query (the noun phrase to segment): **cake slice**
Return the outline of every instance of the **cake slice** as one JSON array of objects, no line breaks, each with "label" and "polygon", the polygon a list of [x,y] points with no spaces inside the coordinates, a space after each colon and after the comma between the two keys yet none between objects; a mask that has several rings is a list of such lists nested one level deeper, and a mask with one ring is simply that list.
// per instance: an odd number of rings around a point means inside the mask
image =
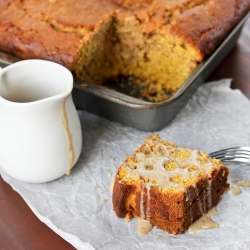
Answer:
[{"label": "cake slice", "polygon": [[162,140],[158,134],[153,134],[146,139],[143,145],[127,158],[119,168],[116,175],[113,190],[113,208],[116,214],[120,218],[125,217],[129,218],[136,217],[148,221],[153,225],[172,234],[177,234],[187,230],[190,225],[199,218],[211,208],[217,205],[221,196],[229,186],[227,182],[227,178],[229,171],[222,163],[221,161],[210,157],[201,151],[178,146],[172,142]]}]

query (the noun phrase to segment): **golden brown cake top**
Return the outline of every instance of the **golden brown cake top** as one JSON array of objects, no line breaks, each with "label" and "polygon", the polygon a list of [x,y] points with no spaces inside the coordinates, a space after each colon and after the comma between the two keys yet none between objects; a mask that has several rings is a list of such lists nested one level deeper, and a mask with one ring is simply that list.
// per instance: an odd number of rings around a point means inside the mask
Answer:
[{"label": "golden brown cake top", "polygon": [[128,183],[132,183],[140,180],[147,184],[155,186],[163,190],[168,189],[179,190],[183,190],[188,186],[196,183],[200,179],[206,179],[211,177],[212,172],[222,166],[221,161],[210,157],[201,151],[191,149],[179,146],[172,142],[162,140],[157,134],[155,134],[150,136],[146,139],[144,144],[123,163],[119,172],[120,179]]},{"label": "golden brown cake top", "polygon": [[147,33],[159,32],[163,26],[169,28],[171,33],[181,37],[183,41],[197,47],[201,52],[200,60],[211,52],[218,44],[223,39],[225,34],[235,25],[250,8],[250,0],[149,0],[76,0],[39,0],[35,1],[29,0],[0,0],[0,48],[9,52],[13,52],[22,58],[39,58],[56,61],[71,69],[74,61],[82,44],[90,37],[107,18],[117,18],[123,20],[134,18],[140,28]]}]

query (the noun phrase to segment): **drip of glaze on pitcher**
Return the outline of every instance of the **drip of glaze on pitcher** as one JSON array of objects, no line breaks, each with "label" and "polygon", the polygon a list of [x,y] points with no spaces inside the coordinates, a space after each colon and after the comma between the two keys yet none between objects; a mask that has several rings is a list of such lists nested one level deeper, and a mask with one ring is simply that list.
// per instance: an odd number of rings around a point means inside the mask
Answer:
[{"label": "drip of glaze on pitcher", "polygon": [[66,100],[65,98],[62,104],[63,123],[64,126],[67,139],[69,153],[70,153],[69,165],[67,171],[66,170],[66,175],[69,175],[71,170],[72,169],[75,157],[74,150],[73,146],[72,139],[69,129],[67,113],[66,112],[66,108],[65,104]]}]

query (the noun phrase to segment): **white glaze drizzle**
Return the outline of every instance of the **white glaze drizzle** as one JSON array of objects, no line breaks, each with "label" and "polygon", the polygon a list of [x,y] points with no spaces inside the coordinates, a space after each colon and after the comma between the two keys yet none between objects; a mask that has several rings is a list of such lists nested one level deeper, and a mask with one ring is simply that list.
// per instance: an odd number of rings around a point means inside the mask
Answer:
[{"label": "white glaze drizzle", "polygon": [[[201,200],[198,198],[197,199],[198,204],[200,211],[200,213],[203,214],[203,210]],[[198,189],[195,185],[194,189],[195,187],[197,198],[198,196],[199,198],[199,194]]]},{"label": "white glaze drizzle", "polygon": [[[150,188],[151,186],[147,184],[143,184],[142,186],[142,190],[140,198],[140,215],[142,219],[146,220],[150,220]],[[144,203],[145,197],[147,198],[146,201],[146,206],[144,209]],[[146,194],[147,196],[144,195]],[[146,193],[145,191],[146,189]]]},{"label": "white glaze drizzle", "polygon": [[213,208],[209,210],[209,211],[196,221],[192,224],[190,226],[188,230],[192,233],[196,233],[202,230],[204,230],[216,228],[220,227],[218,223],[215,222],[210,218],[218,212],[216,208],[216,207]]},{"label": "white glaze drizzle", "polygon": [[150,185],[146,185],[147,195],[147,200],[146,215],[146,220],[148,220],[149,222],[150,218],[150,198],[151,200],[150,193]]},{"label": "white glaze drizzle", "polygon": [[193,220],[193,212],[192,205],[193,201],[192,198],[190,190],[191,191],[190,189],[189,189],[186,194],[186,201],[190,203],[189,204],[190,210],[189,208],[190,212],[190,221],[192,224]]},{"label": "white glaze drizzle", "polygon": [[74,162],[75,157],[73,145],[72,138],[69,130],[68,119],[66,110],[65,101],[66,103],[66,98],[65,98],[62,104],[63,123],[63,127],[64,125],[67,140],[69,153],[70,153],[69,164],[68,168],[66,172],[66,175],[69,175]]},{"label": "white glaze drizzle", "polygon": [[143,185],[142,184],[142,188],[140,202],[140,217],[143,219],[145,219],[144,204],[144,190],[145,186]]},{"label": "white glaze drizzle", "polygon": [[242,193],[242,191],[238,185],[234,184],[232,185],[231,186],[231,190],[233,195],[238,195]]},{"label": "white glaze drizzle", "polygon": [[138,223],[137,226],[137,234],[139,235],[143,235],[149,233],[153,227],[153,225],[148,221],[144,220],[140,218],[138,218],[137,223]]},{"label": "white glaze drizzle", "polygon": [[[152,180],[157,180],[157,183],[151,183],[152,185],[159,186],[163,189],[171,188],[175,188],[184,190],[184,186],[182,183],[178,183],[171,181],[171,177],[172,178],[179,175],[185,180],[199,177],[198,176],[200,172],[209,175],[214,168],[214,164],[209,161],[202,163],[198,160],[203,156],[199,155],[199,150],[193,150],[182,147],[175,146],[172,150],[167,149],[164,144],[158,143],[156,146],[155,154],[147,155],[142,152],[137,152],[132,156],[138,161],[134,163],[137,169],[131,169],[128,163],[123,165],[126,169],[128,173],[126,178],[139,178],[139,176],[146,177]],[[172,155],[170,155],[176,151],[182,152],[186,152],[191,155],[184,159],[180,159]],[[175,162],[177,165],[176,169],[171,171],[167,171],[164,166],[170,162]],[[189,171],[188,167],[183,169],[184,161],[186,166],[193,166],[197,168],[197,171]],[[147,166],[151,166],[153,168],[151,170],[147,170]],[[159,149],[162,148],[162,150]]]},{"label": "white glaze drizzle", "polygon": [[239,186],[246,187],[250,187],[250,181],[246,180],[239,180],[241,181],[237,181],[237,183]]},{"label": "white glaze drizzle", "polygon": [[208,179],[207,182],[207,189],[208,195],[207,193],[208,201],[208,208],[209,210],[212,206],[212,200],[211,185],[211,180]]},{"label": "white glaze drizzle", "polygon": [[232,194],[234,195],[238,195],[242,193],[242,191],[240,187],[240,186],[245,187],[250,187],[250,181],[246,180],[241,180],[239,181],[235,181],[233,185],[231,185]]}]

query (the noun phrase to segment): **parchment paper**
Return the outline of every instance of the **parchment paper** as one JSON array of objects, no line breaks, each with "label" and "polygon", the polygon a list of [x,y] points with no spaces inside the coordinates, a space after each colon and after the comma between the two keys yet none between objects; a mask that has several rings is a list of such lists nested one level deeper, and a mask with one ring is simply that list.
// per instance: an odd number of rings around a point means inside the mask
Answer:
[{"label": "parchment paper", "polygon": [[[218,212],[212,219],[220,224],[220,228],[200,232],[193,234],[188,232],[178,235],[171,235],[155,227],[148,235],[138,236],[136,232],[137,220],[133,219],[127,224],[124,219],[118,219],[112,209],[110,185],[118,167],[126,157],[141,145],[150,132],[144,132],[116,123],[107,120],[84,111],[79,111],[83,132],[83,149],[79,160],[69,176],[65,176],[52,182],[44,184],[29,184],[12,179],[0,169],[0,173],[5,181],[9,183],[24,199],[38,217],[51,228],[78,249],[163,249],[249,249],[250,243],[250,188],[242,187],[243,193],[235,197],[230,191],[225,194],[218,204]],[[250,146],[250,101],[238,90],[230,90],[230,79],[220,81],[202,85],[185,107],[170,124],[157,133],[164,139],[171,140],[180,145],[202,150],[208,153],[220,149],[241,145]],[[250,180],[250,166],[236,163],[227,164],[231,171],[229,181],[246,179]]]}]

